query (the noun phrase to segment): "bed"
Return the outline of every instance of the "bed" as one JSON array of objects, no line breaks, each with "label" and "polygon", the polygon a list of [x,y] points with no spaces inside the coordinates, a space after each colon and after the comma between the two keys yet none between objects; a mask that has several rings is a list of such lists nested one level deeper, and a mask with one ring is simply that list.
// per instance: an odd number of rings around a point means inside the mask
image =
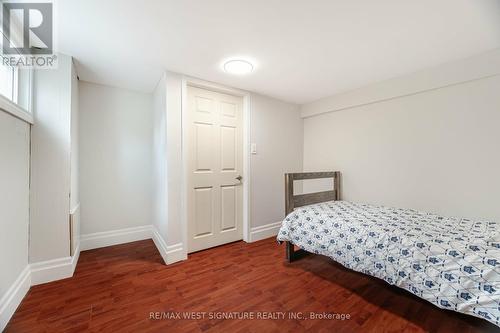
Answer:
[{"label": "bed", "polygon": [[[316,173],[291,173],[285,175],[286,205],[286,216],[277,236],[278,242],[286,242],[286,257],[291,263],[308,253],[324,255],[350,269],[382,279],[388,283],[404,289],[442,308],[480,317],[500,327],[500,225],[493,221],[475,220],[442,216],[409,209],[402,209],[351,202],[341,200],[339,172],[320,172]],[[294,195],[293,188],[294,180],[333,178],[333,189],[317,193]]]}]

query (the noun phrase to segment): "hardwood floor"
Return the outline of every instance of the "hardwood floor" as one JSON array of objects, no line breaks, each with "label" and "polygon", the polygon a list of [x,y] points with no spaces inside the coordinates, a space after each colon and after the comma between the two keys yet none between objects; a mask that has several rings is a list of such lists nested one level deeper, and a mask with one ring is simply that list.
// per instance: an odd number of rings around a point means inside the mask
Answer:
[{"label": "hardwood floor", "polygon": [[[250,244],[239,242],[192,254],[187,261],[165,267],[152,241],[142,241],[82,252],[73,278],[32,287],[6,328],[6,332],[207,332],[402,332],[498,332],[500,329],[483,320],[440,309],[380,280],[347,270],[325,257],[311,255],[291,264],[284,262],[284,245],[278,246],[273,238]],[[285,319],[239,319],[209,318],[209,316],[221,315],[226,310],[226,317],[235,312],[257,317],[258,313],[285,312]],[[306,318],[310,312],[350,314],[350,320],[318,319],[289,319],[288,315],[301,311]],[[204,319],[181,319],[165,318],[184,311],[189,312],[206,312]],[[164,318],[154,319],[151,315]]]}]

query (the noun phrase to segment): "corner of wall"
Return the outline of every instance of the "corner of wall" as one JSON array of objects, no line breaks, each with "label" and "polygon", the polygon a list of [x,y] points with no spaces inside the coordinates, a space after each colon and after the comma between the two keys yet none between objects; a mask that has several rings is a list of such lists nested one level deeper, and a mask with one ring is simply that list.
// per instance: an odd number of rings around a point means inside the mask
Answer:
[{"label": "corner of wall", "polygon": [[152,228],[152,237],[154,242],[164,261],[167,265],[182,261],[187,259],[187,252],[184,247],[182,242],[177,244],[168,246],[166,242],[154,225]]},{"label": "corner of wall", "polygon": [[500,74],[500,49],[496,49],[485,53],[467,58],[450,62],[386,80],[374,83],[345,92],[333,95],[308,103],[301,105],[300,109],[302,118],[311,117],[325,113],[334,112],[393,99],[433,90],[445,87],[489,77]]},{"label": "corner of wall", "polygon": [[31,285],[36,285],[50,282],[67,278],[72,277],[76,268],[77,263],[79,259],[80,251],[80,246],[78,245],[73,256],[61,258],[30,264],[31,278]]},{"label": "corner of wall", "polygon": [[24,298],[27,294],[31,286],[54,281],[66,278],[72,277],[76,268],[80,253],[80,247],[77,245],[74,256],[70,257],[53,260],[32,264],[28,264],[20,274],[14,283],[10,287],[0,301],[0,332],[5,329],[9,321]]}]

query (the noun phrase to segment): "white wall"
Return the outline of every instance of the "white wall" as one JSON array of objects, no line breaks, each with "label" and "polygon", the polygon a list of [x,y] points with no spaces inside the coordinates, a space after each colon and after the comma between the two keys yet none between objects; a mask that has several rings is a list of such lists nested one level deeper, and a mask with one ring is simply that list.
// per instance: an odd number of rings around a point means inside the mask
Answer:
[{"label": "white wall", "polygon": [[175,73],[167,72],[166,77],[166,82],[167,98],[166,102],[167,110],[167,116],[166,120],[167,128],[166,136],[167,140],[167,177],[168,199],[168,216],[167,245],[171,246],[178,245],[184,241],[184,229],[181,223],[183,214],[182,211],[182,181],[183,171],[182,148],[182,76]]},{"label": "white wall", "polygon": [[287,103],[257,94],[251,94],[251,128],[250,141],[257,144],[257,155],[251,155],[251,212],[251,228],[281,221],[285,215],[284,202],[284,174],[288,172],[302,172],[303,123],[297,105]]},{"label": "white wall", "polygon": [[166,130],[166,115],[167,110],[166,105],[166,74],[164,74],[158,84],[154,91],[153,98],[153,122],[154,126],[153,133],[153,209],[153,225],[162,238],[166,239],[167,233],[168,212],[167,191],[167,153]]},{"label": "white wall", "polygon": [[78,109],[76,104],[78,96],[76,74],[71,57],[58,53],[58,68],[53,70],[34,70],[33,82],[33,126],[0,110],[0,268],[0,331],[5,326],[31,285],[47,282],[71,276],[78,258],[78,251],[71,258],[69,248],[70,242],[69,231],[70,192],[72,201],[78,203],[78,133],[75,128],[78,122]]},{"label": "white wall", "polygon": [[[182,188],[183,167],[182,160],[182,120],[183,76],[167,71],[158,84],[152,96],[84,82],[80,84],[80,107],[81,215],[83,235],[132,227],[152,224],[162,239],[161,250],[167,261],[184,258],[185,227],[183,223]],[[250,157],[251,166],[250,227],[256,227],[280,221],[284,214],[284,173],[302,171],[302,159],[303,129],[298,106],[253,93],[251,97],[250,141],[258,144],[258,154]],[[170,260],[167,252],[176,254]]]},{"label": "white wall", "polygon": [[[250,190],[250,228],[257,227],[280,221],[284,214],[284,172],[302,172],[303,122],[300,115],[298,106],[256,94],[251,94],[250,127],[250,141],[258,145],[258,154],[250,156],[251,179]],[[182,248],[185,241],[185,227],[182,223],[184,214],[182,203],[182,179],[183,175],[182,154],[182,93],[185,82],[182,75],[166,72],[164,77],[155,90],[155,183],[163,184],[162,176],[166,169],[167,187],[167,194],[160,192],[159,197],[155,198],[155,202],[163,202],[167,198],[167,227],[166,234],[160,226],[162,236],[169,247]],[[157,158],[163,154],[166,148],[166,165],[161,165]],[[160,114],[164,97],[166,108],[166,120]],[[162,147],[162,143],[158,141],[165,134],[166,147]],[[155,208],[155,212],[161,216],[166,212]],[[276,231],[274,227],[266,231],[266,235]],[[166,89],[166,97],[163,96],[163,84]],[[166,133],[163,134],[164,120],[166,124]],[[159,191],[157,187],[155,194]]]},{"label": "white wall", "polygon": [[153,221],[153,99],[152,95],[80,81],[79,87],[80,139],[80,191],[81,213],[81,235],[147,225],[151,225]]},{"label": "white wall", "polygon": [[154,195],[153,202],[153,239],[164,260],[168,264],[186,259],[185,239],[182,208],[182,179],[183,175],[182,152],[182,95],[183,79],[181,75],[170,72],[165,72],[154,91],[153,97],[154,111],[153,180],[153,191]]},{"label": "white wall", "polygon": [[34,74],[34,92],[33,105],[34,123],[31,134],[31,178],[30,201],[30,263],[34,263],[59,258],[64,258],[70,256],[69,219],[70,202],[69,197],[70,188],[71,94],[72,84],[71,80],[72,62],[71,57],[59,53],[57,70],[36,70]]},{"label": "white wall", "polygon": [[[500,122],[500,75],[488,76],[482,79],[473,76],[471,81],[457,83],[379,101],[373,99],[369,104],[364,103],[367,94],[381,85],[350,93],[350,107],[344,110],[317,115],[304,119],[304,167],[305,171],[338,170],[343,173],[343,198],[349,200],[411,208],[454,216],[477,217],[500,219],[500,206],[497,201],[500,196],[500,156],[498,152],[500,137],[498,126]],[[316,111],[329,111],[317,109],[318,104],[325,106],[346,98],[334,97],[325,102],[315,102]],[[461,71],[464,67],[456,66],[455,71]],[[305,106],[304,110],[311,110],[311,106]],[[353,96],[359,96],[357,104]],[[413,80],[413,75],[406,80]]]},{"label": "white wall", "polygon": [[153,155],[154,195],[153,238],[164,260],[167,264],[186,259],[185,235],[184,231],[182,205],[182,180],[183,174],[182,151],[182,98],[183,76],[170,72],[165,72],[154,91],[154,144]]},{"label": "white wall", "polygon": [[[29,171],[30,125],[0,110],[0,268],[0,310],[5,304],[6,299],[2,299],[21,273],[28,265],[29,199]],[[0,311],[0,331],[10,317],[10,313],[5,313]]]}]

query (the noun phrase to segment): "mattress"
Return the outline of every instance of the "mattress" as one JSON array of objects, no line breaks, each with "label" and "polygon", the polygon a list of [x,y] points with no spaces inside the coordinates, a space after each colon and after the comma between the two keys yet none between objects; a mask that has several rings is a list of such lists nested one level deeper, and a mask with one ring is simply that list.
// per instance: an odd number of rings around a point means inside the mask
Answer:
[{"label": "mattress", "polygon": [[407,290],[439,307],[483,318],[500,327],[500,235],[499,224],[493,221],[475,220],[442,216],[408,209],[401,209],[342,201],[331,201],[298,208],[287,216],[283,222],[277,237],[278,241],[289,241],[306,251],[327,256],[350,269],[382,279],[388,283]]}]

